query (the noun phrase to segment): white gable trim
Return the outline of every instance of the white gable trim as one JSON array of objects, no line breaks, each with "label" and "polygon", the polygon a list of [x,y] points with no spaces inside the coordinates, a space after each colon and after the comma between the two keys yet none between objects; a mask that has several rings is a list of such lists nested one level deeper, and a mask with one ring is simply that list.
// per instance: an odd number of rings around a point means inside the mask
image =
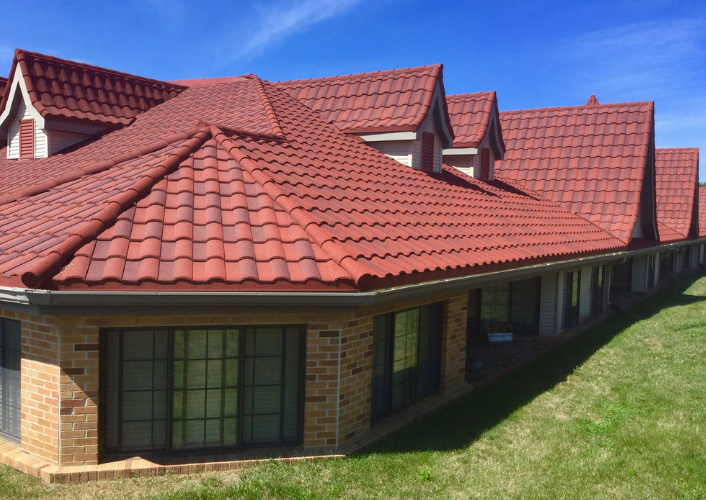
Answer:
[{"label": "white gable trim", "polygon": [[460,155],[473,155],[478,154],[478,148],[467,147],[469,148],[453,148],[443,149],[443,155],[447,156]]},{"label": "white gable trim", "polygon": [[[32,105],[20,66],[18,64],[15,71],[8,99],[5,108],[0,116],[0,129],[6,130],[12,120],[16,116],[11,116],[13,105],[19,97],[18,92],[20,93],[21,97],[25,104],[27,111],[35,121],[36,127],[40,129],[45,129],[45,120],[37,110]],[[15,108],[19,109],[19,103],[17,103]]]},{"label": "white gable trim", "polygon": [[420,136],[420,132],[392,132],[388,133],[366,134],[355,134],[360,137],[366,142],[400,141],[411,140],[416,140]]}]

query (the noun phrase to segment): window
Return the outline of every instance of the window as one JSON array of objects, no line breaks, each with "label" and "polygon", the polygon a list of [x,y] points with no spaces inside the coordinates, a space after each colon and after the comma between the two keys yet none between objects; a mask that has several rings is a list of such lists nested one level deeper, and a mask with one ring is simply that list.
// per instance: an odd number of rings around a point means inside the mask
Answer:
[{"label": "window", "polygon": [[681,265],[681,269],[690,267],[690,246],[683,246],[681,249],[682,254]]},{"label": "window", "polygon": [[423,171],[433,172],[434,166],[435,138],[435,134],[432,132],[424,132],[422,136],[422,150],[421,167]]},{"label": "window", "polygon": [[601,314],[604,310],[604,297],[605,289],[604,285],[605,277],[605,266],[601,265],[593,268],[592,273],[591,300],[591,315],[594,316]]},{"label": "window", "polygon": [[629,258],[624,263],[617,265],[612,268],[612,273],[611,292],[620,292],[627,293],[631,292],[633,259]]},{"label": "window", "polygon": [[578,270],[573,272],[567,272],[565,275],[565,281],[564,298],[565,302],[564,313],[564,329],[567,330],[579,324],[579,301],[580,279],[580,274]]},{"label": "window", "polygon": [[373,343],[373,372],[371,406],[371,420],[376,421],[420,398],[428,396],[436,392],[439,388],[443,303],[438,303],[375,317]]},{"label": "window", "polygon": [[674,272],[675,262],[675,250],[670,250],[665,252],[661,253],[661,261],[660,265],[661,269],[661,274],[669,274]]},{"label": "window", "polygon": [[0,317],[0,435],[9,440],[19,444],[21,436],[21,322]]},{"label": "window", "polygon": [[178,328],[139,330],[103,330],[101,340],[102,396],[105,403],[101,407],[102,453],[109,454],[144,452],[165,453],[206,450],[222,450],[263,445],[297,444],[301,437],[301,415],[304,328],[296,326]]},{"label": "window", "polygon": [[25,120],[21,120],[19,126],[20,159],[34,159],[34,119],[27,119]]},{"label": "window", "polygon": [[490,179],[490,148],[481,148],[480,169],[480,179],[486,181]]},{"label": "window", "polygon": [[541,283],[541,279],[537,277],[508,283],[501,283],[490,285],[478,290],[469,290],[468,325],[469,341],[473,336],[485,338],[486,333],[511,330],[515,335],[522,336],[537,335],[539,331],[539,315]]}]

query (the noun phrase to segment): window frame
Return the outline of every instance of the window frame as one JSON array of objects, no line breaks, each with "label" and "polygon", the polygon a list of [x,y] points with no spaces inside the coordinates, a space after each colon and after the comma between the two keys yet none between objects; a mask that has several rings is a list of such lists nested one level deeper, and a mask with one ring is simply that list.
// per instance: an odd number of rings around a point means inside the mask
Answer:
[{"label": "window frame", "polygon": [[[566,331],[577,326],[580,322],[581,286],[581,272],[579,269],[574,271],[566,271],[564,279],[564,306],[563,329]],[[576,307],[573,306],[573,301],[574,279],[576,276]],[[570,277],[571,287],[568,286]]]},{"label": "window frame", "polygon": [[[208,455],[224,453],[236,453],[245,450],[263,448],[286,448],[300,446],[304,441],[306,368],[307,324],[257,324],[229,325],[219,324],[160,326],[150,326],[101,328],[99,336],[99,367],[98,448],[99,460],[116,460],[132,456],[138,453],[142,456],[157,457],[174,457]],[[173,444],[175,331],[180,330],[238,330],[239,340],[238,393],[237,442],[235,446],[195,448],[174,450]],[[105,445],[106,435],[107,389],[106,385],[107,363],[107,336],[111,334],[115,335],[123,332],[144,330],[167,331],[167,371],[165,445],[163,450],[150,450],[145,452],[123,451],[121,442],[119,451],[108,451]],[[286,328],[299,328],[299,349],[298,400],[297,436],[296,440],[286,440],[281,442],[243,445],[244,397],[245,335],[248,328],[261,329],[274,328],[283,329],[283,343],[286,342]],[[121,334],[120,343],[120,358],[122,362],[123,339]],[[280,419],[279,429],[282,436],[283,419]],[[284,380],[284,366],[281,379]]]}]

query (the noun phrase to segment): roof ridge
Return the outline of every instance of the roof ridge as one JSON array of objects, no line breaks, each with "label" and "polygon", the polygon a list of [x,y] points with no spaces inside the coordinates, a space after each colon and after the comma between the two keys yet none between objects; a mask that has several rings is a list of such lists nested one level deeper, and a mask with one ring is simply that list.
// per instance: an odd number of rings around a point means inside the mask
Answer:
[{"label": "roof ridge", "polygon": [[[529,108],[514,110],[499,111],[503,114],[513,114],[534,111],[553,111],[574,109],[579,110],[583,110],[587,109],[587,105],[577,105],[573,106],[544,107],[538,108]],[[633,102],[610,103],[600,104],[591,106],[590,109],[605,108],[629,105],[650,105],[653,109],[654,105],[654,101],[631,101]]]},{"label": "roof ridge", "polygon": [[194,136],[198,131],[203,129],[203,125],[183,132],[171,135],[163,139],[147,144],[132,151],[94,164],[86,167],[80,167],[69,171],[51,178],[41,184],[32,186],[0,196],[0,205],[12,202],[25,197],[33,196],[88,175],[96,174],[124,162],[155,152],[181,140],[186,140]]},{"label": "roof ridge", "polygon": [[446,95],[446,98],[449,99],[455,100],[459,100],[463,98],[474,97],[483,95],[488,94],[493,94],[497,92],[495,90],[491,90],[489,91],[483,91],[468,93],[456,94]]},{"label": "roof ridge", "polygon": [[286,139],[285,135],[281,128],[274,108],[265,90],[263,81],[256,75],[251,75],[250,78],[254,81],[258,95],[263,105],[274,136],[282,139]]},{"label": "roof ridge", "polygon": [[656,151],[682,151],[699,152],[699,148],[697,147],[667,147],[665,148],[655,148]]},{"label": "roof ridge", "polygon": [[331,258],[358,284],[373,277],[373,272],[368,266],[359,262],[346,252],[332,239],[331,235],[324,231],[309,214],[299,205],[292,202],[287,194],[281,190],[272,178],[266,175],[258,165],[246,154],[241,151],[234,142],[223,133],[218,127],[212,126],[211,134],[220,146],[228,152],[230,156],[236,160],[264,190],[272,200],[277,202],[288,214],[317,244]]},{"label": "roof ridge", "polygon": [[408,73],[417,70],[426,70],[432,68],[438,68],[444,65],[438,62],[437,64],[425,65],[414,67],[400,68],[367,72],[363,72],[341,75],[333,75],[329,76],[305,79],[296,79],[273,82],[275,84],[306,84],[310,82],[314,82],[337,79],[349,79],[353,77],[385,75],[399,73]]},{"label": "roof ridge", "polygon": [[[168,81],[155,79],[134,74],[115,70],[99,66],[48,55],[17,48],[15,51],[15,58],[19,61],[28,55],[58,62],[64,64],[68,64],[112,74],[116,76],[127,77],[172,87],[180,87],[183,91],[189,87],[180,84],[176,84]],[[23,56],[20,60],[19,56]]]},{"label": "roof ridge", "polygon": [[171,153],[166,159],[141,177],[125,191],[117,195],[103,208],[88,221],[73,232],[70,236],[55,247],[46,255],[38,261],[30,266],[28,270],[22,273],[21,279],[24,284],[31,288],[37,288],[54,274],[73,254],[83,246],[96,238],[106,229],[113,225],[121,213],[140,199],[150,189],[158,182],[177,168],[182,161],[201,147],[210,136],[210,127],[204,126],[198,131],[183,145],[177,150]]}]

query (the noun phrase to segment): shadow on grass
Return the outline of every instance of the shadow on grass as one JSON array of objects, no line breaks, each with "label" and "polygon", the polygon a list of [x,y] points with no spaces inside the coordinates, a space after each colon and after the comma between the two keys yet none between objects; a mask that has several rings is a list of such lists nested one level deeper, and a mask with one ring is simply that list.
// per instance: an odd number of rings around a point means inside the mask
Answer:
[{"label": "shadow on grass", "polygon": [[673,287],[661,291],[630,309],[623,314],[614,315],[536,360],[467,395],[437,411],[426,415],[421,423],[412,423],[391,436],[373,445],[359,454],[422,451],[446,451],[464,448],[474,441],[484,432],[500,423],[516,410],[562,381],[616,335],[638,321],[650,318],[664,308],[705,301],[705,297],[684,294],[687,288],[703,276],[702,271],[681,278]]}]

